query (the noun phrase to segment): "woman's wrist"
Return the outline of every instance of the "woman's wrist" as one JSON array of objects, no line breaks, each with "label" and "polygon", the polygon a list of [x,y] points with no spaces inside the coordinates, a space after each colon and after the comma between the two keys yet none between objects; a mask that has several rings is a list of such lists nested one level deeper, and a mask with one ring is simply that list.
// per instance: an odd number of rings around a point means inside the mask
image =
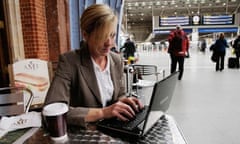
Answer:
[{"label": "woman's wrist", "polygon": [[99,113],[100,119],[104,119],[105,117],[105,111],[106,107],[102,108],[99,110]]},{"label": "woman's wrist", "polygon": [[94,122],[100,120],[104,118],[104,114],[103,109],[105,108],[94,108],[90,109],[86,117],[85,116],[85,121],[88,122]]}]

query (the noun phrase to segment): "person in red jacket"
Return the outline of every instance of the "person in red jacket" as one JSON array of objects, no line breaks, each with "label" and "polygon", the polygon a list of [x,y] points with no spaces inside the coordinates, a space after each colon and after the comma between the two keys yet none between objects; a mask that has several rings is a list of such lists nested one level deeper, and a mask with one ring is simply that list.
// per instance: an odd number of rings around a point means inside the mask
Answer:
[{"label": "person in red jacket", "polygon": [[175,72],[176,70],[177,64],[178,62],[179,74],[178,79],[181,80],[182,78],[183,73],[184,69],[184,58],[185,58],[187,53],[188,53],[189,44],[189,40],[186,34],[181,28],[182,27],[178,25],[175,30],[171,32],[168,38],[169,44],[168,53],[170,54],[171,62],[171,70],[170,68],[171,73]]}]

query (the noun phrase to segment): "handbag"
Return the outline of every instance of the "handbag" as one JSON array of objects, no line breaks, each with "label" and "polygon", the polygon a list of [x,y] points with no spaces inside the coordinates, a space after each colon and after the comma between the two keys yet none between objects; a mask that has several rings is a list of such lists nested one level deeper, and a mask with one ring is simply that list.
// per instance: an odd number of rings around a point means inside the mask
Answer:
[{"label": "handbag", "polygon": [[213,62],[217,62],[217,53],[215,52],[213,52],[211,58],[211,59]]}]

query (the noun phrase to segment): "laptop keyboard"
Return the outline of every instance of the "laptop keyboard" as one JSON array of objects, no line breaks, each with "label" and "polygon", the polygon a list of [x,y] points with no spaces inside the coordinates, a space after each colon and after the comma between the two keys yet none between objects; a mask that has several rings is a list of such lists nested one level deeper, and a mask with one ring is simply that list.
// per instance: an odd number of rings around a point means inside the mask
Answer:
[{"label": "laptop keyboard", "polygon": [[101,124],[106,125],[109,127],[120,128],[122,128],[128,130],[132,130],[138,126],[145,118],[148,110],[148,106],[145,106],[140,112],[136,113],[135,118],[127,122],[122,121],[115,118],[113,119],[108,119],[101,121]]},{"label": "laptop keyboard", "polygon": [[124,122],[124,125],[122,127],[128,130],[132,130],[138,126],[143,120],[145,120],[148,109],[148,108],[146,105],[140,112],[136,113],[135,118],[132,120],[128,122]]}]

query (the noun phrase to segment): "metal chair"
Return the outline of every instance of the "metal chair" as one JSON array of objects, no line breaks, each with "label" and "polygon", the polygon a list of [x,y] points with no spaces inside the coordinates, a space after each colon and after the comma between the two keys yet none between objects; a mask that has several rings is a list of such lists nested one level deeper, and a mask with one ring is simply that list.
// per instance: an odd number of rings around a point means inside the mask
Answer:
[{"label": "metal chair", "polygon": [[125,65],[124,68],[124,74],[125,80],[126,92],[128,96],[131,95],[132,90],[132,86],[133,74],[134,71],[132,66],[128,65]]},{"label": "metal chair", "polygon": [[[27,88],[21,87],[3,87],[5,88],[0,88],[0,116],[7,116],[16,115],[28,112],[33,99],[33,95],[32,91]],[[30,95],[28,98],[28,100],[25,104],[25,100],[27,100],[27,96],[26,97],[25,92],[29,93]]]},{"label": "metal chair", "polygon": [[157,66],[155,65],[145,65],[137,64],[133,64],[132,66],[134,70],[135,76],[135,80],[133,80],[132,86],[136,88],[136,95],[138,95],[138,89],[140,88],[149,87],[153,87],[155,83],[155,82],[159,80],[159,74],[162,74],[163,78],[165,77],[165,70],[161,70],[159,73]]}]

